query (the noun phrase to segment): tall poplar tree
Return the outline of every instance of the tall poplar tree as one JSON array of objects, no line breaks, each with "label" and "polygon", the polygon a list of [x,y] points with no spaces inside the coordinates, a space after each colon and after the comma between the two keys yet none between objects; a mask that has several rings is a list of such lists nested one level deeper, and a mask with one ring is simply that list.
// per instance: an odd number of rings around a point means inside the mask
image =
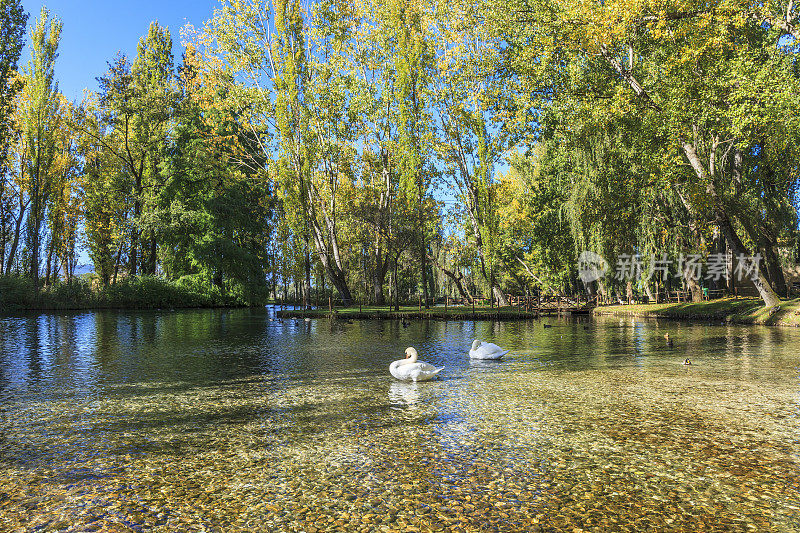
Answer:
[{"label": "tall poplar tree", "polygon": [[17,65],[24,43],[25,28],[28,16],[22,8],[20,0],[0,0],[0,276],[4,271],[7,249],[10,236],[13,206],[8,173],[8,152],[13,134],[10,120],[16,95],[21,87],[21,81],[17,75]]},{"label": "tall poplar tree", "polygon": [[30,276],[38,288],[40,262],[41,234],[53,178],[52,171],[57,155],[58,141],[57,136],[61,120],[59,109],[61,101],[55,76],[55,64],[63,23],[57,18],[51,18],[48,10],[43,6],[39,18],[31,30],[31,58],[24,72],[25,85],[20,105],[20,119],[24,148],[23,171],[27,174],[30,203],[26,226],[27,232],[26,241],[30,256]]},{"label": "tall poplar tree", "polygon": [[401,179],[401,190],[409,197],[416,208],[417,228],[417,248],[423,297],[426,308],[430,305],[427,237],[428,225],[426,205],[428,201],[432,169],[429,164],[429,154],[425,150],[430,148],[430,119],[428,107],[428,86],[430,79],[429,70],[433,63],[433,52],[426,38],[422,11],[414,3],[399,1],[388,4],[395,48],[392,60],[396,73],[394,103],[396,108],[398,128],[397,164]]}]

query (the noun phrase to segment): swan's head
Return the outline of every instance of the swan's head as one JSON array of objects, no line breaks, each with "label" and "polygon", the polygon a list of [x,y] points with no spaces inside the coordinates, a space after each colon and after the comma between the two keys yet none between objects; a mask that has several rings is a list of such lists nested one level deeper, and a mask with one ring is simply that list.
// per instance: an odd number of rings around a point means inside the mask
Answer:
[{"label": "swan's head", "polygon": [[471,349],[474,350],[475,350],[483,343],[479,340],[475,340],[473,341]]},{"label": "swan's head", "polygon": [[666,333],[664,336],[664,338],[668,341],[670,340],[670,336],[669,333]]},{"label": "swan's head", "polygon": [[405,351],[406,358],[418,357],[418,353],[415,348],[411,347],[408,347]]}]

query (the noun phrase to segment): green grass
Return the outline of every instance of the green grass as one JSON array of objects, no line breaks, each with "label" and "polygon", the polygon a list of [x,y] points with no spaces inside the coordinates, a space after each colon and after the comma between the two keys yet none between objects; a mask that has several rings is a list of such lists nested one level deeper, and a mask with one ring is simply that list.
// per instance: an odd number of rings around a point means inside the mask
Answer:
[{"label": "green grass", "polygon": [[689,302],[683,303],[673,303],[605,306],[596,308],[594,313],[602,315],[652,317],[676,319],[711,320],[722,320],[744,324],[758,324],[800,327],[800,299],[783,300],[778,311],[770,314],[771,310],[764,307],[761,299],[751,298],[724,298],[696,303]]},{"label": "green grass", "polygon": [[42,289],[37,293],[30,278],[15,276],[1,276],[0,281],[0,312],[23,310],[115,309],[195,308],[200,307],[227,307],[244,306],[250,304],[238,296],[223,294],[220,290],[208,288],[202,289],[197,285],[171,281],[156,277],[135,277],[123,279],[116,284],[103,288],[94,288],[91,278],[77,278],[68,283],[61,282]]}]

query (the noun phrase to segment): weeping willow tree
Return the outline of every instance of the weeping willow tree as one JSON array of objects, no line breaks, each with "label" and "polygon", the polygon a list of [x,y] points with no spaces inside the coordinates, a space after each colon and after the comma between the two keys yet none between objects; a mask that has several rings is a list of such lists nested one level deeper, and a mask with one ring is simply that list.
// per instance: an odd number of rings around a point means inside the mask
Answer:
[{"label": "weeping willow tree", "polygon": [[[490,2],[485,9],[490,10],[499,32],[506,37],[513,70],[530,80],[531,91],[540,95],[540,106],[559,108],[563,125],[574,130],[581,125],[568,110],[580,110],[584,116],[630,122],[629,134],[637,139],[638,158],[657,175],[677,178],[664,185],[685,197],[687,209],[702,228],[712,224],[719,229],[734,256],[752,256],[759,248],[760,230],[774,228],[760,248],[775,248],[775,240],[792,230],[764,204],[763,209],[746,209],[741,200],[754,207],[762,196],[776,199],[776,206],[789,197],[797,178],[796,165],[777,167],[772,186],[757,176],[770,162],[769,151],[761,149],[766,138],[785,148],[796,162],[798,119],[797,109],[800,80],[797,71],[798,7],[794,1],[764,4],[688,2],[639,3],[617,0],[598,3],[561,0],[537,4],[522,0],[510,2]],[[760,269],[749,278],[768,308],[780,302],[766,271]]]},{"label": "weeping willow tree", "polygon": [[[584,249],[598,253],[608,261],[610,270],[605,277],[585,287],[591,295],[598,289],[604,294],[624,292],[629,298],[636,287],[653,297],[651,290],[660,279],[652,269],[652,259],[664,259],[661,264],[677,264],[681,254],[702,254],[710,237],[691,221],[674,190],[665,185],[667,177],[654,173],[636,141],[628,133],[629,125],[607,122],[600,124],[584,122],[581,128],[555,133],[539,143],[529,157],[518,155],[511,159],[511,174],[523,177],[524,186],[511,194],[523,195],[522,205],[533,224],[525,230],[531,237],[527,257],[519,261],[540,284],[555,292],[573,287],[577,278],[577,257]],[[700,286],[692,279],[686,279],[694,295],[701,295]],[[668,275],[682,275],[672,267]],[[508,216],[510,209],[505,209],[502,216]]]}]

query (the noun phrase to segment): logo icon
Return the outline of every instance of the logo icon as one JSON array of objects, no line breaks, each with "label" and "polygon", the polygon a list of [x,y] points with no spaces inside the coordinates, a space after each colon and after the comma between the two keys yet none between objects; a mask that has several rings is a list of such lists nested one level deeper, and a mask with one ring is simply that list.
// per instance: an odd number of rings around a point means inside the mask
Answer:
[{"label": "logo icon", "polygon": [[609,266],[608,262],[600,255],[591,251],[583,251],[578,258],[578,277],[585,283],[589,283],[597,280],[603,277],[608,270]]}]

